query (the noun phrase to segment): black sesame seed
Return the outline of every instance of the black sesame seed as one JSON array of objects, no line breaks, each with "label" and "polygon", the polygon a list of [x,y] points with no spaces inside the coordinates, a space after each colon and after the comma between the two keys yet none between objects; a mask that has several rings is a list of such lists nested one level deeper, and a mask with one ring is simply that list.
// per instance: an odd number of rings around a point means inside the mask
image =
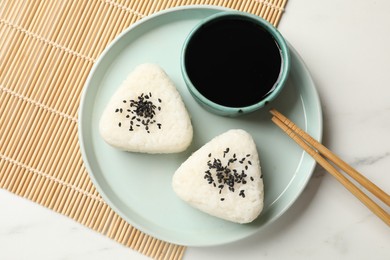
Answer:
[{"label": "black sesame seed", "polygon": [[158,99],[159,103],[162,103],[162,101],[159,97]]},{"label": "black sesame seed", "polygon": [[222,201],[223,201],[226,199],[224,198],[219,199]]},{"label": "black sesame seed", "polygon": [[127,101],[125,100],[123,100],[123,103],[127,103]]},{"label": "black sesame seed", "polygon": [[[222,156],[227,159],[222,162],[220,158],[214,158],[207,161],[207,165],[208,169],[204,178],[208,183],[219,189],[219,193],[220,195],[225,188],[231,192],[235,192],[236,189],[235,184],[241,185],[245,185],[247,183],[245,170],[247,170],[252,163],[246,159],[249,155],[240,159],[239,162],[243,165],[245,169],[240,170],[240,172],[231,165],[236,161],[238,161],[237,156],[234,152],[232,156],[226,155],[230,152],[230,148],[226,148],[225,150],[222,150]],[[239,196],[245,197],[244,190],[241,190]],[[209,153],[207,157],[212,158],[212,153]],[[248,161],[249,162],[244,164],[244,161]],[[252,176],[250,180],[254,180]],[[214,181],[213,177],[217,178]]]},{"label": "black sesame seed", "polygon": [[251,175],[250,180],[253,181],[254,181],[254,179]]},{"label": "black sesame seed", "polygon": [[121,127],[121,122],[120,123],[119,121],[118,126]]},{"label": "black sesame seed", "polygon": [[116,109],[115,110],[116,113],[120,111],[119,110],[118,108]]}]

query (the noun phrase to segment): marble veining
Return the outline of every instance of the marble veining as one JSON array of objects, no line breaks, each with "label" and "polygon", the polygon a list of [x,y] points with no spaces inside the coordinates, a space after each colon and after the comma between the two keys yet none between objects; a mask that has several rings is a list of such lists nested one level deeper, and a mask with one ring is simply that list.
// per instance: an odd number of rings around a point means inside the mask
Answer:
[{"label": "marble veining", "polygon": [[354,159],[350,164],[354,167],[365,166],[369,166],[373,165],[378,162],[382,160],[388,160],[390,157],[390,152],[386,152],[375,156],[370,156],[354,158]]}]

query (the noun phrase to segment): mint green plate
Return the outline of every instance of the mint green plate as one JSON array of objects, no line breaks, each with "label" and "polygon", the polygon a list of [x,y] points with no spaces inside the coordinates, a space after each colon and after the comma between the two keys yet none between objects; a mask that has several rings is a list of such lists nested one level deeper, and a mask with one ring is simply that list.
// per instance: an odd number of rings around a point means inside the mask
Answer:
[{"label": "mint green plate", "polygon": [[[239,240],[257,232],[278,218],[289,208],[302,192],[312,174],[315,164],[314,160],[301,150],[297,145],[272,123],[267,109],[237,118],[226,118],[211,114],[199,106],[187,90],[180,72],[180,54],[182,45],[188,33],[203,18],[226,9],[208,6],[188,6],[163,11],[150,16],[131,26],[109,45],[95,64],[87,80],[81,100],[79,115],[79,138],[83,159],[93,182],[104,199],[121,217],[140,230],[159,239],[178,244],[190,246],[207,246],[223,244]],[[243,225],[228,222],[205,214],[187,205],[176,196],[171,187],[171,178],[176,169],[192,153],[215,136],[233,128],[245,129],[252,135],[256,142],[261,162],[265,185],[265,207],[259,218],[252,223]],[[106,144],[98,134],[98,123],[103,110],[112,94],[135,66],[147,62],[157,63],[164,69],[174,82],[184,101],[191,116],[194,129],[193,143],[187,151],[178,154],[164,155],[154,155],[131,153],[119,151]],[[276,108],[290,118],[317,139],[321,139],[322,131],[322,118],[319,98],[308,71],[296,52],[291,48],[292,67],[290,77],[284,90],[269,106]]]}]

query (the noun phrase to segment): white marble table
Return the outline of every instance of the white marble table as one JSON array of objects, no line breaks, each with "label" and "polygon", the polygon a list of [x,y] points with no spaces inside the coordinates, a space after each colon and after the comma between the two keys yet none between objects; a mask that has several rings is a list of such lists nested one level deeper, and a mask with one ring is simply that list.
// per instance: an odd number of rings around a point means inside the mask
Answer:
[{"label": "white marble table", "polygon": [[[280,30],[301,55],[309,68],[316,84],[322,100],[324,117],[324,144],[330,148],[389,193],[390,189],[390,28],[390,0],[371,1],[365,0],[328,1],[318,0],[289,0],[285,13],[279,26]],[[224,246],[205,248],[188,248],[185,254],[185,259],[349,259],[390,259],[390,229],[364,206],[333,178],[321,169],[317,168],[308,186],[293,206],[279,220],[256,235],[242,241]],[[79,224],[74,221],[6,191],[0,189],[0,259],[38,259],[42,260],[89,259],[147,259],[147,258]]]}]

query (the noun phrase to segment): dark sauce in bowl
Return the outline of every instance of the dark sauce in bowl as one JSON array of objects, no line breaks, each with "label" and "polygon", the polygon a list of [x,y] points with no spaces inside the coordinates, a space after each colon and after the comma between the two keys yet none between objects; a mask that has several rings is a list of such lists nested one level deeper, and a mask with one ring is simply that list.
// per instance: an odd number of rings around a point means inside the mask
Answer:
[{"label": "dark sauce in bowl", "polygon": [[234,17],[236,16],[228,16],[221,19],[217,19],[205,24],[194,33],[185,51],[184,57],[184,61],[188,78],[195,87],[203,96],[212,101],[223,106],[232,107],[243,107],[252,105],[258,103],[268,95],[272,93],[281,73],[282,63],[282,59],[280,47],[271,34],[261,26],[250,20]]}]

